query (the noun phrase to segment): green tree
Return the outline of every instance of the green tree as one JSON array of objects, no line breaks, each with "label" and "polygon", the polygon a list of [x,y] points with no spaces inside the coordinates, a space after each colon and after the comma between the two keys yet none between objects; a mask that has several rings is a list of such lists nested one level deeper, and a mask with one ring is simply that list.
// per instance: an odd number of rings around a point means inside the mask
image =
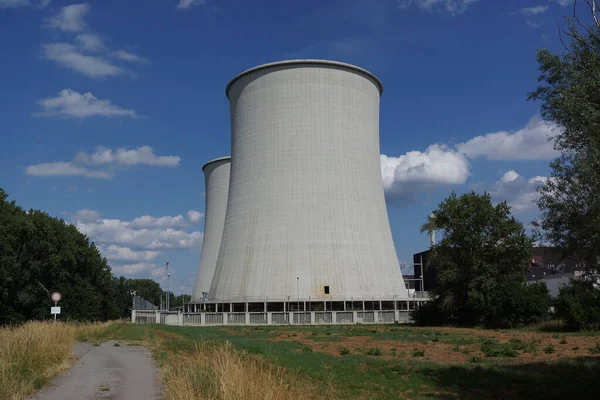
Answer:
[{"label": "green tree", "polygon": [[543,118],[558,126],[553,146],[561,155],[551,163],[551,178],[539,188],[540,196],[537,203],[542,213],[537,225],[549,242],[571,254],[576,253],[583,257],[591,272],[600,272],[600,171],[600,23],[595,12],[596,1],[586,0],[592,15],[591,24],[585,24],[575,15],[569,19],[568,27],[563,33],[564,52],[555,55],[544,49],[537,53],[540,73],[539,79],[540,85],[527,96],[531,100],[540,101]]},{"label": "green tree", "polygon": [[61,319],[92,320],[104,320],[121,316],[121,312],[116,304],[117,290],[110,268],[93,243],[73,226],[40,211],[34,210],[25,211],[16,205],[14,201],[9,203],[7,194],[0,188],[0,324],[12,323],[34,318],[48,318],[51,304],[48,291],[60,291],[63,297],[60,303],[61,309]]},{"label": "green tree", "polygon": [[[436,323],[450,323],[463,325],[512,326],[530,321],[540,310],[549,305],[547,293],[535,296],[541,291],[537,288],[527,288],[525,281],[525,273],[530,266],[529,261],[533,240],[525,232],[523,225],[511,215],[509,207],[504,201],[494,206],[488,193],[481,195],[471,192],[458,197],[454,192],[429,216],[421,231],[437,230],[442,232],[441,240],[432,247],[432,253],[428,268],[437,268],[437,285],[433,293],[434,299],[429,306],[416,315],[416,319]],[[540,298],[543,303],[538,309],[527,308],[523,303],[533,298]]]},{"label": "green tree", "polygon": [[590,329],[600,327],[600,289],[594,286],[593,280],[585,279],[583,280],[575,279],[569,284],[561,288],[555,302],[555,307],[556,315],[572,329]]},{"label": "green tree", "polygon": [[156,282],[150,279],[129,279],[128,284],[130,289],[136,291],[136,296],[140,296],[153,304],[159,306],[162,297],[164,300],[164,295],[160,285]]}]

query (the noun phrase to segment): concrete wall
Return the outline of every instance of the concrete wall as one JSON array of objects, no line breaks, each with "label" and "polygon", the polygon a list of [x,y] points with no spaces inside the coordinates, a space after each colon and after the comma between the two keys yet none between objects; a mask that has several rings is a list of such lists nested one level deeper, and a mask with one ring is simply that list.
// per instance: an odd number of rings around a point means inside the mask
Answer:
[{"label": "concrete wall", "polygon": [[228,196],[231,160],[229,156],[208,162],[203,168],[205,176],[205,189],[206,203],[204,227],[204,234],[200,261],[191,301],[202,301],[203,292],[209,292],[215,269],[219,252],[224,224]]},{"label": "concrete wall", "polygon": [[[369,72],[345,64],[304,60],[293,63],[277,63],[256,68],[235,78],[229,86],[232,150],[230,188],[222,242],[209,298],[219,301],[284,300],[289,296],[307,299],[388,299],[407,296],[392,239],[381,181],[379,137],[379,108],[381,85]],[[324,286],[329,286],[330,294],[325,294]]]}]

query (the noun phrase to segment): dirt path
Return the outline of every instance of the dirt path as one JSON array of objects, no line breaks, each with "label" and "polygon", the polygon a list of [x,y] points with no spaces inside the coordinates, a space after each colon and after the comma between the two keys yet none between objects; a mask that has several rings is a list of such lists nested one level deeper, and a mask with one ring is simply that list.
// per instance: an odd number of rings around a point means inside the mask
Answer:
[{"label": "dirt path", "polygon": [[163,398],[163,393],[158,372],[148,350],[135,346],[129,346],[124,342],[108,341],[97,347],[90,344],[75,344],[73,351],[79,359],[73,367],[65,374],[54,381],[52,385],[35,395],[31,400],[93,400],[100,399],[123,400],[157,400]]}]

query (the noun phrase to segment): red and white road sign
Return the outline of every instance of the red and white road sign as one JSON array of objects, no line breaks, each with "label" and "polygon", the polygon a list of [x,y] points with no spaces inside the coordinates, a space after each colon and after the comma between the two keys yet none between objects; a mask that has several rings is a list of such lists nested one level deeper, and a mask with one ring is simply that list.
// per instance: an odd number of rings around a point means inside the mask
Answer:
[{"label": "red and white road sign", "polygon": [[52,301],[56,302],[60,301],[62,297],[60,293],[58,292],[53,292],[51,296]]}]

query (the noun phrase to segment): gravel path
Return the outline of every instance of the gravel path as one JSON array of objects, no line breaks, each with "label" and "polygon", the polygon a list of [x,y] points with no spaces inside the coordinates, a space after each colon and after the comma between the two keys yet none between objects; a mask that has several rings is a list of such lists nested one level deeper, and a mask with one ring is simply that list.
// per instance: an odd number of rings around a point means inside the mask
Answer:
[{"label": "gravel path", "polygon": [[56,379],[51,386],[38,393],[30,400],[93,400],[100,399],[123,400],[156,400],[163,399],[163,392],[158,371],[155,366],[148,350],[142,347],[130,346],[125,343],[116,341],[104,342],[101,346],[93,346],[89,344],[75,344],[72,351],[79,359],[74,366],[63,375]]}]

